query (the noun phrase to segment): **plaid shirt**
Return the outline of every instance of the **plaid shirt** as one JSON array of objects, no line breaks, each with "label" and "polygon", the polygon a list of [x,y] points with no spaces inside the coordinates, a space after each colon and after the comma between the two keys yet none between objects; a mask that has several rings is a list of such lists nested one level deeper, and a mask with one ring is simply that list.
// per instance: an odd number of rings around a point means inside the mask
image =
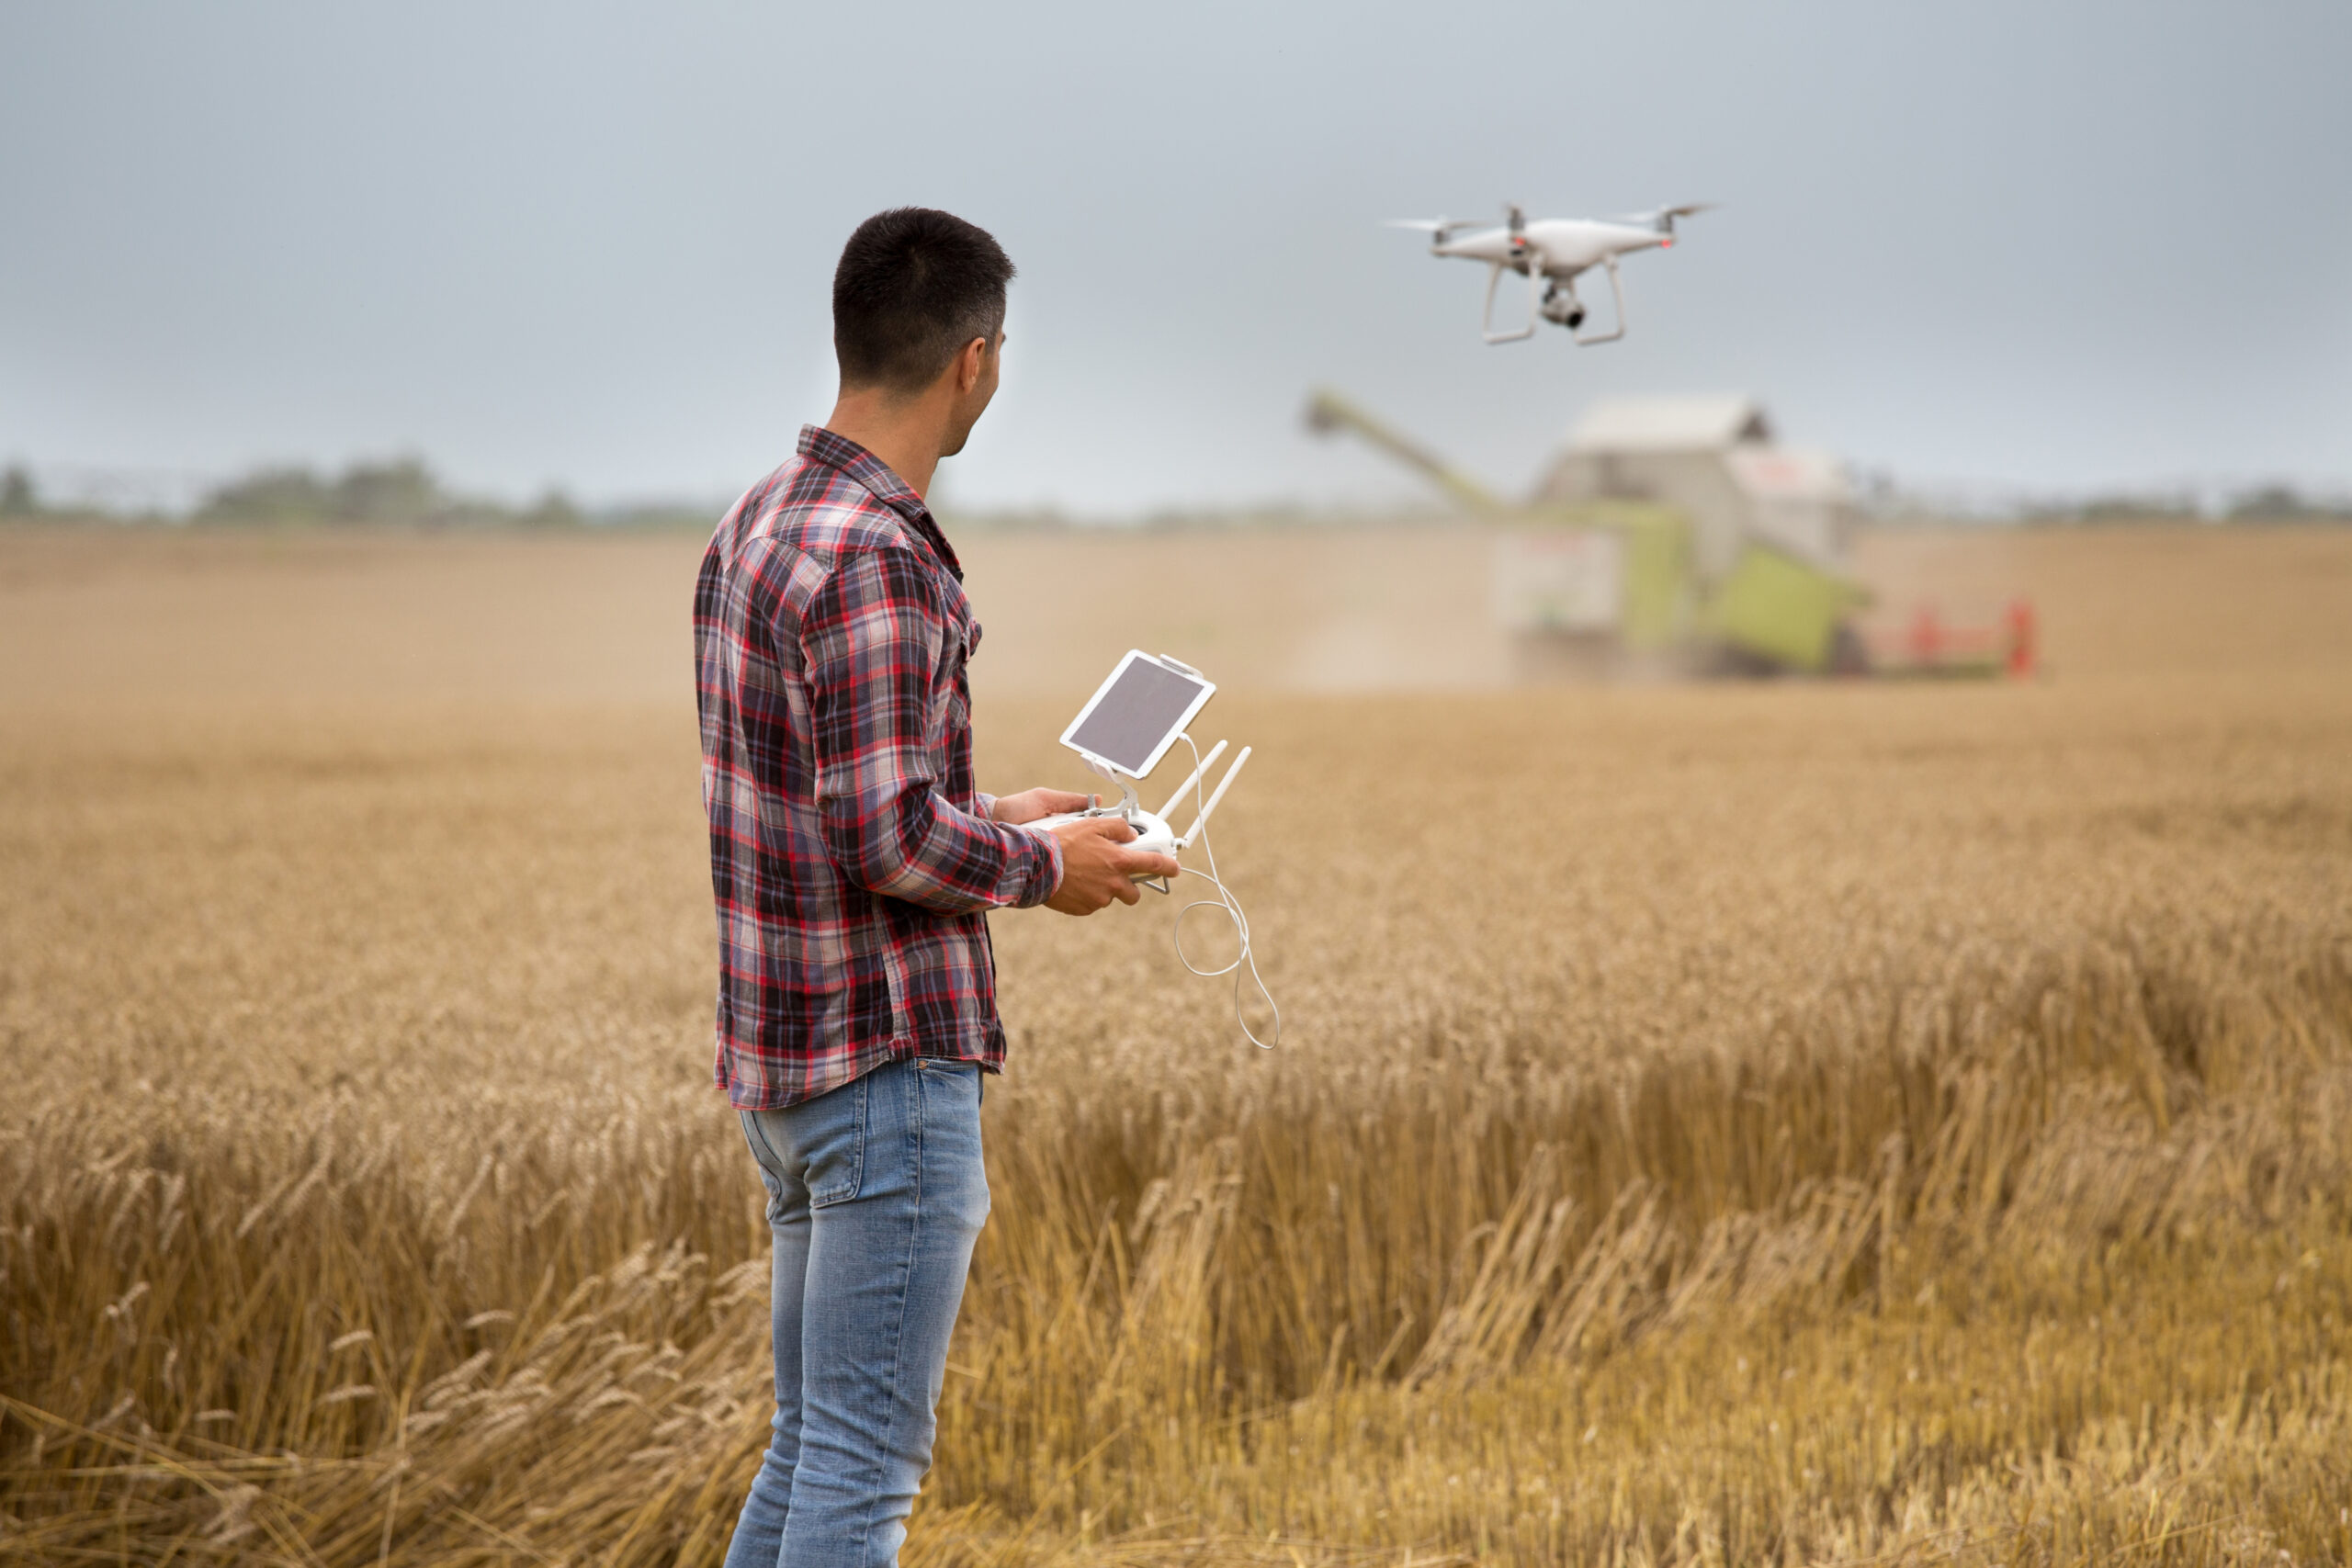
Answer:
[{"label": "plaid shirt", "polygon": [[854,442],[810,425],[792,458],[739,501],[718,526],[699,570],[695,614],[703,772],[720,952],[716,1077],[738,1109],[777,1109],[821,1095],[888,1061],[919,1056],[972,1060],[999,1071],[1005,1053],[985,911],[1044,902],[1060,881],[1059,848],[1049,837],[990,821],[991,797],[974,791],[966,663],[979,639],[956,555],[920,498],[883,463]]}]

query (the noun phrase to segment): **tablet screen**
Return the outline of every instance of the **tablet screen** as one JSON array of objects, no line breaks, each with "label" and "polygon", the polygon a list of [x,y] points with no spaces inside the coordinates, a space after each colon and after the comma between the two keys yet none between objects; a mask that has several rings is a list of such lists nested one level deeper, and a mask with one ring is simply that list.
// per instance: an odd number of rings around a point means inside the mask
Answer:
[{"label": "tablet screen", "polygon": [[1064,739],[1064,743],[1102,759],[1136,776],[1141,776],[1212,687],[1205,682],[1175,671],[1146,657],[1130,657]]}]

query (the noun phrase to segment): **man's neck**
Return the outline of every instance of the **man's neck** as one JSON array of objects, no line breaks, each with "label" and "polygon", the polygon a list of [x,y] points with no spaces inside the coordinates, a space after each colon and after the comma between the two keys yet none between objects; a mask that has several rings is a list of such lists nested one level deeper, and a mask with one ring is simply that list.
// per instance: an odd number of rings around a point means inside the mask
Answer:
[{"label": "man's neck", "polygon": [[938,463],[952,412],[947,400],[929,392],[907,399],[872,389],[843,389],[823,428],[864,446],[902,479],[920,497],[926,496]]}]

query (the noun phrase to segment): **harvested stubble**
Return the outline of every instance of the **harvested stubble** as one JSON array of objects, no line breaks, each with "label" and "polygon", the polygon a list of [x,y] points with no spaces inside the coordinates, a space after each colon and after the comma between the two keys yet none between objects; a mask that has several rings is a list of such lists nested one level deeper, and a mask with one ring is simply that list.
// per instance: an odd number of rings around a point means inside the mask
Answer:
[{"label": "harvested stubble", "polygon": [[[1015,1062],[987,1097],[995,1210],[976,1267],[910,1563],[1503,1561],[2346,1561],[2352,1541],[2352,697],[2335,669],[2007,690],[1745,689],[1439,699],[1225,699],[1224,728],[1262,745],[1220,854],[1250,905],[1294,1032],[1272,1056],[1236,1043],[1220,987],[1172,978],[1162,905],[1080,924],[1037,913],[997,922]],[[381,705],[288,726],[216,711],[123,728],[18,716],[1,765],[0,1037],[20,1108],[0,1133],[0,1555],[48,1561],[714,1562],[763,1434],[764,1242],[748,1157],[707,1087],[707,931],[689,731],[675,710]],[[1044,735],[1060,706],[996,701],[985,735]],[[1042,745],[984,756],[990,778],[1061,776]]]}]

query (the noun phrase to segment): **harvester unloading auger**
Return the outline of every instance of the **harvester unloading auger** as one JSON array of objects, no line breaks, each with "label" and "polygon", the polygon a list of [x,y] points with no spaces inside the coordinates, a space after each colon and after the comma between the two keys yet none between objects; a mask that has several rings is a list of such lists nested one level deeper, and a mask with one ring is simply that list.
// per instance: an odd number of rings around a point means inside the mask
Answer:
[{"label": "harvester unloading auger", "polygon": [[1461,511],[1495,528],[1495,604],[1525,675],[1578,671],[1981,675],[2030,672],[2034,637],[2030,607],[2013,604],[1999,629],[1918,635],[1918,626],[1873,649],[1855,621],[1871,596],[1844,568],[1851,514],[1835,463],[1773,446],[1761,408],[1738,398],[1620,400],[1591,416],[1528,502],[1510,502],[1336,392],[1319,389],[1310,395],[1305,421],[1317,434],[1351,433],[1433,481]]}]

